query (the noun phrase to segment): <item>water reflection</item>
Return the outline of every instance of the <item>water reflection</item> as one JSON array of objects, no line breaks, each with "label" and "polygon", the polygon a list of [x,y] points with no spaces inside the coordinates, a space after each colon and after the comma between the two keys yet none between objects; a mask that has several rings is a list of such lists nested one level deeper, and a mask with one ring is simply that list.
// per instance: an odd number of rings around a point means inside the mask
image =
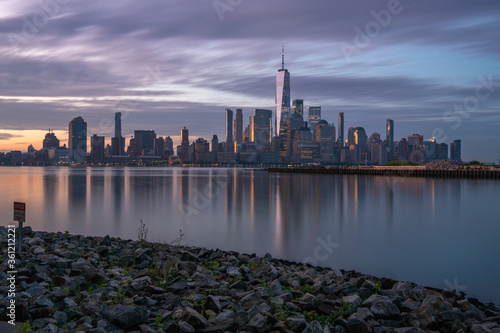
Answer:
[{"label": "water reflection", "polygon": [[138,168],[0,168],[0,176],[6,190],[6,199],[0,203],[1,210],[10,214],[12,201],[27,201],[29,224],[34,230],[67,231],[78,234],[99,235],[107,234],[135,240],[140,219],[149,227],[148,239],[152,241],[171,241],[177,237],[181,228],[185,234],[184,244],[263,254],[268,251],[274,256],[299,261],[314,256],[315,249],[328,239],[339,244],[319,265],[357,270],[381,276],[387,276],[445,288],[444,279],[451,281],[456,277],[468,287],[467,292],[485,299],[500,301],[500,292],[495,286],[500,277],[500,267],[490,264],[496,260],[495,254],[500,253],[498,216],[500,208],[496,201],[500,193],[499,182],[416,178],[290,174],[270,174],[266,172],[238,169]]}]

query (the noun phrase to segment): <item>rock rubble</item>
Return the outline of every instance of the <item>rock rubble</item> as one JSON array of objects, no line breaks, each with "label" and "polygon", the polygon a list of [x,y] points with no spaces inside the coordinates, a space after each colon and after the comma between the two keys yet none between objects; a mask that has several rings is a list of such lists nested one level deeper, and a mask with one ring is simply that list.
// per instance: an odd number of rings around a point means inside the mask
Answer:
[{"label": "rock rubble", "polygon": [[[348,271],[314,267],[298,263],[274,259],[268,254],[263,258],[253,255],[209,249],[142,242],[108,237],[89,237],[58,233],[34,232],[29,228],[24,229],[23,256],[17,260],[16,322],[28,322],[36,333],[83,332],[95,333],[116,332],[223,332],[383,333],[387,332],[404,333],[431,332],[462,333],[500,333],[500,310],[492,304],[484,304],[463,294],[419,286],[415,284]],[[7,273],[9,269],[4,256],[0,265],[0,320],[7,321],[8,289]],[[5,228],[0,228],[0,240],[6,245],[7,233]]]}]

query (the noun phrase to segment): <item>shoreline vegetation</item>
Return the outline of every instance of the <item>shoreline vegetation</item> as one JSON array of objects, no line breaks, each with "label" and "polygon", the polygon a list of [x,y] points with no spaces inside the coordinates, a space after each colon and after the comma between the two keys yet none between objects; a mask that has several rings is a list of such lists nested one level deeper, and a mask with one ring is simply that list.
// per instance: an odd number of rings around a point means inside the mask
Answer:
[{"label": "shoreline vegetation", "polygon": [[[387,332],[408,333],[424,332],[469,333],[500,333],[500,309],[493,304],[485,304],[460,292],[452,292],[350,271],[318,267],[273,258],[268,254],[261,258],[256,255],[187,246],[181,246],[182,230],[174,244],[151,243],[146,241],[147,227],[142,224],[137,233],[140,240],[124,240],[107,236],[97,237],[35,231],[28,227],[24,227],[23,254],[15,261],[16,275],[15,315],[17,324],[23,324],[21,332],[87,332],[94,333],[117,332],[227,332],[382,333]],[[3,252],[0,268],[0,320],[9,321],[7,309],[8,271],[7,258]],[[0,227],[0,237],[3,244],[7,243],[8,232],[6,227]]]}]

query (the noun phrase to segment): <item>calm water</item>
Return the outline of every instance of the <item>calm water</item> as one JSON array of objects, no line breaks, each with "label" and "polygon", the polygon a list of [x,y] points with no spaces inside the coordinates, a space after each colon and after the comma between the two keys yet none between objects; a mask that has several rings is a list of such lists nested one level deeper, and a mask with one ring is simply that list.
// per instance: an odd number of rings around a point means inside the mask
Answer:
[{"label": "calm water", "polygon": [[0,206],[5,226],[12,221],[12,201],[27,202],[27,222],[34,230],[61,231],[68,230],[74,234],[118,236],[127,239],[137,239],[137,231],[141,218],[148,227],[148,240],[170,242],[178,237],[180,228],[185,233],[181,244],[261,254],[268,252],[277,257],[363,272],[443,288],[460,289],[484,301],[500,302],[500,200],[500,181],[449,180],[389,177],[270,174],[266,172],[240,169],[152,168],[20,168],[1,167],[0,179],[3,197]]}]

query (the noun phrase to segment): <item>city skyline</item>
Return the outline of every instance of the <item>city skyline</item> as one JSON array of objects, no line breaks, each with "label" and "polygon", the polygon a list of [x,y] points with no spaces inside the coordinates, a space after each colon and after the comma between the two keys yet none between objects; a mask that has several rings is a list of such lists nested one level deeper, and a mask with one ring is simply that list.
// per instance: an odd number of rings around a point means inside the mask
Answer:
[{"label": "city skyline", "polygon": [[[0,7],[0,37],[5,41],[0,48],[3,61],[0,65],[0,151],[25,150],[30,143],[40,150],[46,130],[52,129],[62,143],[68,142],[67,127],[71,119],[82,116],[88,124],[88,138],[94,134],[105,137],[109,145],[114,132],[114,113],[122,111],[122,135],[128,140],[136,129],[153,129],[160,135],[171,136],[178,145],[180,129],[186,125],[192,134],[190,142],[201,136],[209,140],[216,133],[220,139],[225,138],[222,110],[243,108],[245,126],[253,109],[275,110],[275,73],[281,66],[280,52],[283,44],[286,50],[286,67],[290,72],[292,86],[290,100],[304,99],[303,108],[321,104],[322,118],[339,127],[336,120],[339,111],[345,114],[344,137],[349,127],[364,127],[370,132],[386,133],[385,122],[388,118],[395,121],[394,141],[415,132],[448,143],[458,138],[462,139],[462,160],[498,161],[500,157],[500,74],[498,20],[500,4],[483,1],[473,3],[444,1],[437,4],[403,1],[392,7],[396,2],[362,2],[344,5],[277,1],[266,5],[244,2],[225,12],[216,11],[210,1],[199,6],[168,1],[121,6],[117,3],[87,2],[85,9],[76,4],[53,0],[56,5],[48,9],[35,2],[4,2]],[[187,17],[197,17],[195,25]]]}]

